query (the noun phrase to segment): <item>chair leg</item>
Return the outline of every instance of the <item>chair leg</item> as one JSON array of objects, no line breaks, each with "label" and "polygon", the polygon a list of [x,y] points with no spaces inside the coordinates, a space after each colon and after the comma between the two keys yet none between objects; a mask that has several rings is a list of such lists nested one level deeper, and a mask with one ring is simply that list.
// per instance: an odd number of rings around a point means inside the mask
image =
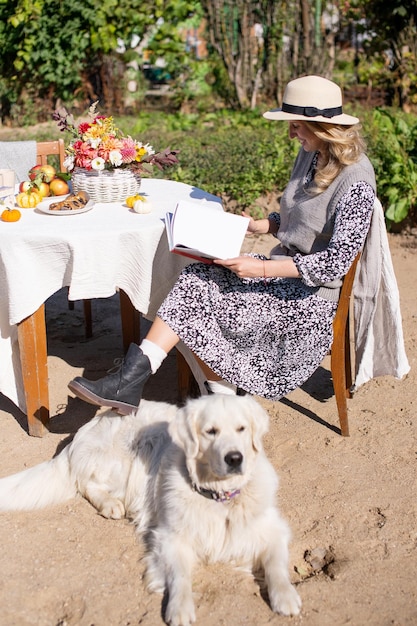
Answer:
[{"label": "chair leg", "polygon": [[140,313],[135,309],[128,296],[123,290],[119,290],[120,305],[122,329],[124,354],[126,354],[131,343],[140,343]]},{"label": "chair leg", "polygon": [[345,330],[345,378],[346,392],[345,394],[347,398],[351,398],[352,396],[351,390],[353,382],[352,373],[351,353],[350,338],[350,317],[348,312]]},{"label": "chair leg", "polygon": [[84,315],[85,327],[85,335],[87,339],[91,338],[93,336],[92,323],[92,308],[91,299],[84,299],[83,302]]},{"label": "chair leg", "polygon": [[[93,336],[92,323],[92,308],[90,299],[84,299],[83,302],[84,317],[85,323],[85,335],[87,339],[91,338]],[[68,300],[68,310],[74,310],[75,304],[74,306],[74,301]],[[67,294],[69,290],[67,287]]]},{"label": "chair leg", "polygon": [[[348,414],[347,405],[347,396],[349,387],[347,387],[346,365],[347,353],[345,341],[346,341],[346,336],[344,332],[335,337],[333,343],[331,353],[331,371],[333,380],[333,384],[338,412],[341,432],[342,436],[349,436]],[[350,354],[349,356],[349,364],[350,362]]]}]

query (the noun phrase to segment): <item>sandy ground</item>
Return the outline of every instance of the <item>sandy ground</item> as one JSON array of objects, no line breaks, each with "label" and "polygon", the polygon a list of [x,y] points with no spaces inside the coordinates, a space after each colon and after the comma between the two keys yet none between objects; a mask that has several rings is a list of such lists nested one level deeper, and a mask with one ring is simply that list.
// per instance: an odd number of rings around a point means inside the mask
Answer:
[{"label": "sandy ground", "polygon": [[[415,235],[390,235],[390,244],[400,289],[407,351],[412,370],[402,382],[388,377],[375,380],[361,387],[349,404],[351,436],[343,439],[337,432],[338,422],[327,359],[306,385],[280,402],[260,401],[270,414],[270,431],[265,440],[266,451],[281,477],[280,506],[293,531],[290,562],[291,576],[304,602],[301,616],[289,619],[273,614],[251,576],[224,566],[197,569],[194,580],[198,624],[202,626],[280,625],[333,626],[345,625],[404,626],[417,624],[417,545],[416,408],[417,242]],[[132,526],[126,521],[110,521],[100,517],[88,503],[80,498],[40,512],[1,514],[0,593],[0,626],[156,626],[162,623],[162,597],[146,593],[142,580],[141,546],[136,542]],[[121,353],[118,297],[94,302],[94,338],[85,341],[81,302],[70,312],[63,291],[48,300],[47,309],[50,394],[52,413],[51,431],[42,439],[27,436],[25,418],[10,402],[0,396],[0,476],[7,475],[50,458],[80,426],[95,414],[95,408],[69,396],[66,384],[75,375],[100,376]],[[176,402],[176,358],[172,353],[146,389],[146,398]],[[261,239],[251,245],[272,247]]]}]

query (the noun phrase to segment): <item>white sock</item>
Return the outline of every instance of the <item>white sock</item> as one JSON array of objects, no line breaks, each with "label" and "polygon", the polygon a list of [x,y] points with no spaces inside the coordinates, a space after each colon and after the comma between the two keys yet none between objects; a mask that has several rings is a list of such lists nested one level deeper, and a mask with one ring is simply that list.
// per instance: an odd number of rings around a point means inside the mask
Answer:
[{"label": "white sock", "polygon": [[166,358],[167,354],[165,351],[156,344],[146,339],[143,339],[139,347],[142,349],[143,354],[147,356],[150,362],[152,373],[155,373],[159,368],[164,359]]},{"label": "white sock", "polygon": [[224,380],[220,380],[212,381],[209,380],[207,381],[209,389],[215,394],[219,394],[236,395],[236,386]]}]

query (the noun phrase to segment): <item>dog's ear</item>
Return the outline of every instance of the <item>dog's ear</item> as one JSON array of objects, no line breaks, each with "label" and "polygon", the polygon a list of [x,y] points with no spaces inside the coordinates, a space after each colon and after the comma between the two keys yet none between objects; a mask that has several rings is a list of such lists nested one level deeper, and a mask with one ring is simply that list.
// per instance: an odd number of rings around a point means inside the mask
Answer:
[{"label": "dog's ear", "polygon": [[263,436],[268,432],[269,424],[269,417],[266,411],[262,408],[258,402],[249,396],[244,396],[244,401],[249,403],[247,409],[250,413],[252,421],[252,445],[256,451],[260,451],[263,447],[262,440]]},{"label": "dog's ear", "polygon": [[195,405],[195,401],[190,401],[182,408],[178,409],[175,419],[169,424],[169,432],[174,442],[183,449],[187,458],[193,458],[197,457],[199,447],[196,426],[197,407]]}]

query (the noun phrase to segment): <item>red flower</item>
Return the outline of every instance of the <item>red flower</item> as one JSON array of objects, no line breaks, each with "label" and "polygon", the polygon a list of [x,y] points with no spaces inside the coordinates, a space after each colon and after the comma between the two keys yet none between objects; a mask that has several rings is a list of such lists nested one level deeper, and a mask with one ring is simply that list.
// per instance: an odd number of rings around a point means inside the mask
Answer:
[{"label": "red flower", "polygon": [[90,127],[90,123],[86,122],[83,122],[79,124],[78,130],[81,135],[87,132]]}]

